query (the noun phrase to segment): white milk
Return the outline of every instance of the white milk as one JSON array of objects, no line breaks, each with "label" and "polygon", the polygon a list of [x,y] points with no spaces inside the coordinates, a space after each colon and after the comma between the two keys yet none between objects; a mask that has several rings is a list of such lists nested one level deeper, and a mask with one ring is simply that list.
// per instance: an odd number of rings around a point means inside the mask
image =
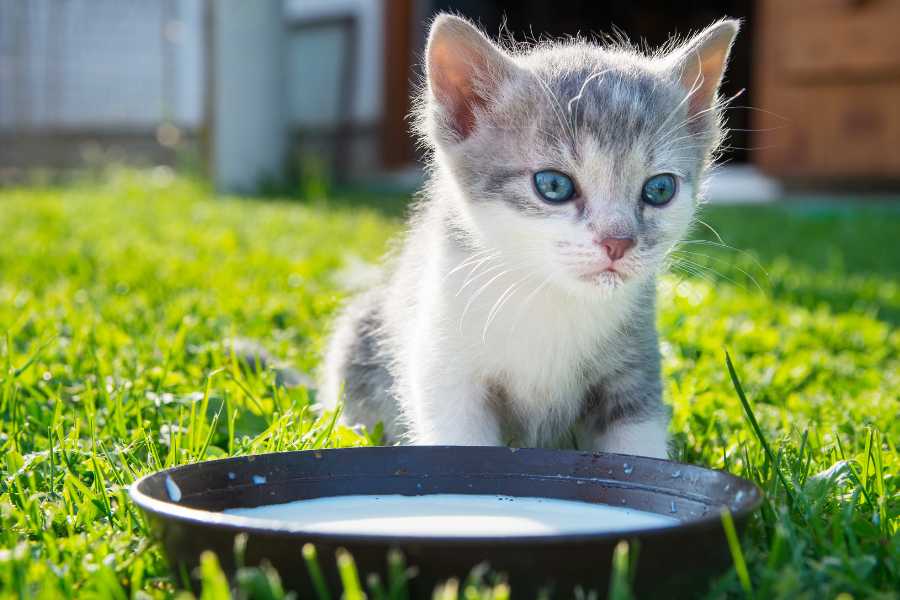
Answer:
[{"label": "white milk", "polygon": [[594,533],[672,526],[679,522],[674,518],[653,513],[606,505],[546,498],[451,494],[435,494],[415,496],[389,495],[356,495],[328,497],[248,508],[227,509],[224,513],[267,522],[276,521],[291,528],[321,533],[420,536],[520,536],[554,534]]}]

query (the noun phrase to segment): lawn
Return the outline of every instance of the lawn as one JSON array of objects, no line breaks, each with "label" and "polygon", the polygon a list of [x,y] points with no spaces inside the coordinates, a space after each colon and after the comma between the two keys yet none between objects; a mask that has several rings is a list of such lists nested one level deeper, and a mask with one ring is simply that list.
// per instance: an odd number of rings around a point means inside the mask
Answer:
[{"label": "lawn", "polygon": [[[0,189],[0,597],[169,597],[183,593],[125,493],[137,476],[171,465],[228,455],[373,442],[346,429],[329,430],[328,419],[308,411],[312,391],[275,388],[270,374],[242,373],[224,350],[222,341],[234,336],[256,339],[296,368],[314,373],[330,320],[344,295],[348,273],[377,258],[400,229],[397,198],[379,197],[330,200],[214,199],[202,183],[166,176],[165,172],[111,171],[101,180]],[[667,401],[674,406],[673,430],[679,459],[730,471],[757,481],[768,497],[742,541],[745,569],[735,569],[712,585],[707,597],[806,598],[900,598],[900,271],[900,204],[791,203],[767,207],[707,207],[702,219],[722,237],[700,224],[659,287]],[[751,428],[724,360],[729,351],[763,437]],[[261,571],[244,573],[245,587],[277,593],[276,576]],[[484,595],[532,597],[512,581]],[[206,564],[206,595],[213,598],[220,582],[213,563]],[[457,597],[451,585],[442,597]]]}]

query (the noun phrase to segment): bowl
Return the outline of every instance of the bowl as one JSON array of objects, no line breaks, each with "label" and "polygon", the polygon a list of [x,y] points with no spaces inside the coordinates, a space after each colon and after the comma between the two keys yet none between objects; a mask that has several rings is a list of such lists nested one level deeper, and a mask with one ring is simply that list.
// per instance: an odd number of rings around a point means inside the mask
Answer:
[{"label": "bowl", "polygon": [[[267,561],[278,570],[285,588],[296,591],[300,598],[316,598],[301,552],[304,543],[316,545],[321,569],[336,598],[341,585],[334,558],[339,547],[350,551],[362,576],[377,572],[385,582],[389,550],[399,550],[417,574],[410,582],[411,597],[430,597],[435,585],[451,577],[462,577],[482,562],[507,575],[514,594],[533,596],[540,589],[555,597],[571,597],[576,587],[606,593],[610,580],[613,550],[619,541],[628,539],[637,551],[635,591],[642,595],[685,596],[707,587],[711,577],[724,572],[732,563],[721,519],[721,509],[728,508],[739,533],[762,501],[761,491],[752,483],[727,473],[669,461],[624,455],[555,450],[490,447],[412,447],[408,446],[312,450],[227,458],[172,468],[146,476],[131,486],[131,498],[144,512],[175,573],[194,573],[204,550],[214,550],[227,574],[235,571],[235,536],[247,534],[243,562],[252,566]],[[435,537],[311,532],[280,522],[263,522],[221,512],[225,510],[339,495],[419,495],[439,493],[539,497],[621,506],[676,518],[676,525],[628,531],[508,536]]]}]

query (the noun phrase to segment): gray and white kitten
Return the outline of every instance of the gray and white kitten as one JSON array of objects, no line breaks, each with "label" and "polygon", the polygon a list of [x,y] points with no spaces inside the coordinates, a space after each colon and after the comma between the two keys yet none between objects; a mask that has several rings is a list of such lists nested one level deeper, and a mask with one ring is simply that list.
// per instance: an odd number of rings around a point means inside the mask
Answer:
[{"label": "gray and white kitten", "polygon": [[344,400],[343,421],[370,427],[383,421],[387,441],[420,444],[558,446],[665,457],[669,412],[663,403],[655,309],[656,279],[666,256],[692,224],[701,180],[723,133],[717,92],[739,22],[720,20],[683,44],[651,56],[623,47],[603,47],[582,41],[544,43],[522,50],[500,48],[464,19],[441,14],[432,25],[426,52],[427,84],[419,101],[419,133],[430,151],[429,182],[384,284],[352,300],[338,321],[326,357],[321,401],[329,408]]}]

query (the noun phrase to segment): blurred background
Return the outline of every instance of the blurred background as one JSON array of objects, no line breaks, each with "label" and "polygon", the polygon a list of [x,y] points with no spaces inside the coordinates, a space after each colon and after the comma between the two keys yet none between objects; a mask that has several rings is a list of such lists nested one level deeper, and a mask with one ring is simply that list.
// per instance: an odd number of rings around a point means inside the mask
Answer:
[{"label": "blurred background", "polygon": [[725,15],[744,20],[723,94],[736,97],[726,115],[732,132],[725,155],[727,165],[714,176],[710,192],[713,200],[763,201],[781,196],[785,190],[880,192],[900,190],[900,35],[900,0],[686,0],[678,3],[657,1],[363,0],[0,0],[0,180],[15,180],[36,169],[58,172],[109,162],[161,165],[208,174],[221,192],[253,191],[263,185],[284,185],[311,176],[345,184],[415,189],[422,177],[406,117],[420,73],[419,59],[430,19],[436,11],[450,10],[470,17],[495,37],[504,26],[518,41],[535,37],[624,32],[653,48],[674,33],[687,34]]},{"label": "blurred background", "polygon": [[[668,254],[656,301],[666,403],[672,405],[673,458],[748,476],[765,490],[766,504],[742,537],[749,580],[732,572],[710,586],[707,598],[897,598],[900,576],[900,139],[900,0],[0,0],[0,598],[187,598],[185,570],[173,575],[144,523],[127,505],[127,484],[148,471],[228,455],[377,443],[378,429],[363,437],[316,410],[314,381],[332,322],[347,297],[382,280],[377,264],[403,231],[403,217],[424,175],[407,120],[428,26],[437,10],[470,16],[493,38],[506,31],[517,40],[578,34],[601,41],[603,32],[655,48],[673,34],[687,35],[726,15],[744,19],[722,94],[733,99],[725,115],[732,132],[694,227]],[[270,369],[240,369],[229,341],[238,338],[268,350],[274,362],[308,374],[287,390]],[[498,272],[479,258],[458,292],[498,294],[529,262],[515,260]],[[277,596],[281,584],[269,569],[242,572],[233,588]],[[527,275],[506,289],[491,312],[528,309]],[[748,400],[732,385],[739,373]],[[530,593],[512,581],[515,598]],[[220,582],[204,565],[204,579]]]}]

